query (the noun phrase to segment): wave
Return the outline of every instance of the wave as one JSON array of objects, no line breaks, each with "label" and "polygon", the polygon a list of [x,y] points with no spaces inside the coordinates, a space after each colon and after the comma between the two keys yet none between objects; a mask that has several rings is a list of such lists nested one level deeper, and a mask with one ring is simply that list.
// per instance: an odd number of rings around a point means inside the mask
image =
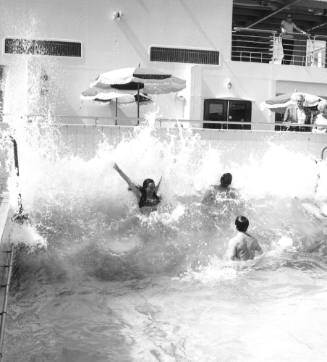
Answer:
[{"label": "wave", "polygon": [[[53,125],[43,126],[42,133],[39,128],[17,131],[21,169],[20,179],[12,177],[9,183],[11,194],[16,195],[19,189],[23,196],[24,205],[32,218],[35,229],[47,245],[46,254],[43,249],[33,251],[46,273],[52,273],[53,268],[44,265],[60,261],[67,275],[73,270],[104,280],[123,280],[133,278],[143,278],[152,274],[179,275],[190,269],[209,266],[213,257],[223,258],[229,238],[234,234],[234,218],[239,214],[245,214],[250,220],[250,227],[267,251],[277,250],[276,241],[283,237],[291,237],[295,244],[301,244],[305,238],[313,251],[316,240],[325,236],[325,223],[302,207],[303,200],[313,203],[323,202],[327,171],[326,163],[322,162],[317,165],[313,159],[291,152],[280,146],[273,145],[263,154],[250,157],[247,163],[238,164],[236,160],[222,159],[220,150],[201,140],[189,130],[163,138],[150,127],[144,127],[115,145],[110,144],[103,138],[94,157],[88,160],[68,154]],[[135,182],[140,183],[148,176],[157,180],[162,176],[163,182],[160,190],[164,201],[160,209],[147,217],[138,213],[135,199],[112,167],[114,162],[118,163]],[[227,171],[232,172],[234,186],[241,196],[238,200],[217,200],[216,204],[210,207],[202,205],[201,200],[207,188],[218,181],[221,174]],[[23,264],[30,274],[35,273],[33,257],[28,257]],[[318,172],[320,176],[318,194],[314,194]],[[23,240],[27,246],[32,246],[30,240]],[[49,258],[49,251],[55,258]]]}]

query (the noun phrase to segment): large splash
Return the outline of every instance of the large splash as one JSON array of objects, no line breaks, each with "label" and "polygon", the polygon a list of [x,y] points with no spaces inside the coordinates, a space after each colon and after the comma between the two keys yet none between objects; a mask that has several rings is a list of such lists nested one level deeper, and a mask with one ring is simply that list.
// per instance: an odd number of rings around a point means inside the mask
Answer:
[{"label": "large splash", "polygon": [[[246,214],[250,219],[251,227],[268,250],[274,247],[280,238],[289,237],[295,244],[323,232],[322,224],[317,228],[318,221],[315,212],[325,197],[326,165],[273,144],[259,157],[249,156],[248,162],[240,164],[235,160],[226,158],[218,146],[209,145],[190,129],[179,128],[163,137],[150,122],[138,128],[115,144],[109,144],[105,136],[98,143],[94,157],[87,159],[72,153],[61,137],[60,130],[50,120],[46,123],[32,124],[15,128],[15,136],[19,145],[20,171],[18,191],[16,179],[12,178],[10,182],[11,195],[16,195],[19,190],[23,196],[25,209],[29,212],[39,235],[48,243],[49,247],[66,257],[72,258],[87,272],[104,279],[141,276],[156,272],[168,272],[178,273],[201,268],[211,262],[218,265],[212,258],[222,259],[228,240],[233,233],[233,220],[239,214]],[[163,179],[160,191],[163,197],[162,208],[148,216],[140,215],[133,195],[113,168],[114,161],[118,163],[134,182],[141,184],[144,178]],[[240,199],[227,202],[219,199],[213,207],[205,207],[201,202],[203,195],[210,185],[217,183],[221,174],[227,171],[233,172],[233,186],[239,190]],[[315,209],[310,213],[303,205],[303,199]],[[319,174],[318,194],[314,193]]]}]

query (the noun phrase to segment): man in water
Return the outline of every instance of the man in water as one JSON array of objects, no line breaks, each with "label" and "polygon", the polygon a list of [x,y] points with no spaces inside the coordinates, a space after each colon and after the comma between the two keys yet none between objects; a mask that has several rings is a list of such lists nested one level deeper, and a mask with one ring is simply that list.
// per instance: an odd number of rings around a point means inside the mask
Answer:
[{"label": "man in water", "polygon": [[249,220],[244,216],[238,216],[235,221],[236,228],[238,233],[229,241],[228,252],[228,258],[235,261],[244,261],[254,259],[256,253],[261,254],[263,253],[262,249],[257,240],[251,235],[247,231],[249,224]]},{"label": "man in water", "polygon": [[223,199],[233,199],[237,198],[237,193],[235,189],[231,187],[232,179],[232,174],[230,173],[226,173],[221,176],[219,185],[212,185],[209,190],[205,193],[202,203],[210,205],[210,204],[214,204],[217,199],[217,195],[218,196]]}]

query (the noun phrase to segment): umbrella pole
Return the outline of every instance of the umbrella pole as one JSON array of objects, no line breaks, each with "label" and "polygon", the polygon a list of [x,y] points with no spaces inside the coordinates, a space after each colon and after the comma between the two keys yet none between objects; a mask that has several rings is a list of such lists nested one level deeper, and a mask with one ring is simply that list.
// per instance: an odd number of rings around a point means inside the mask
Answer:
[{"label": "umbrella pole", "polygon": [[117,117],[118,115],[118,107],[117,102],[118,104],[117,99],[116,97],[115,102],[115,125],[118,125]]},{"label": "umbrella pole", "polygon": [[139,83],[137,86],[137,125],[139,125],[140,112],[140,108],[139,99],[140,101],[139,92],[140,94],[139,89]]}]

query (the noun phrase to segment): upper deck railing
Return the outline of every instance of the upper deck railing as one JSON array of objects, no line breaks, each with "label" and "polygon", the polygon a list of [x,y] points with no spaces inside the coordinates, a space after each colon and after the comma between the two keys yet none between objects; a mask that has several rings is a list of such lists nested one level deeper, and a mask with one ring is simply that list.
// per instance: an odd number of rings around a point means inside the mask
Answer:
[{"label": "upper deck railing", "polygon": [[323,68],[327,66],[326,57],[326,46],[327,36],[295,33],[290,34],[293,38],[294,43],[290,45],[283,45],[282,37],[279,32],[270,30],[252,29],[237,27],[232,32],[232,61],[253,62],[279,64],[289,64],[303,66],[319,67]]}]

